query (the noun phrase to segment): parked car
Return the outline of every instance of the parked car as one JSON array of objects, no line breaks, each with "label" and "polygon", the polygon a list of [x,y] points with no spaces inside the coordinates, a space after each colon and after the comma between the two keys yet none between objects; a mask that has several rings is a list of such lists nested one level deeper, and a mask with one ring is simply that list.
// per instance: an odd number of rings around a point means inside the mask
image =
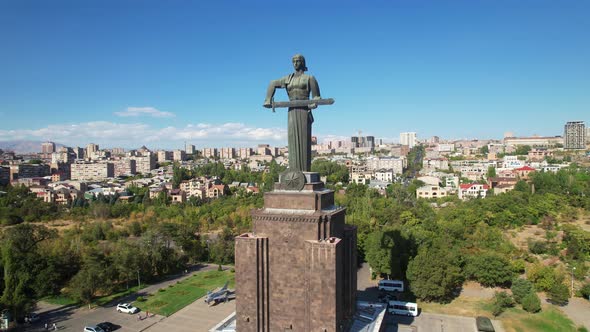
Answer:
[{"label": "parked car", "polygon": [[100,322],[102,323],[98,323],[97,326],[98,327],[102,328],[105,332],[109,332],[117,330],[121,326],[112,323],[110,322]]},{"label": "parked car", "polygon": [[31,324],[36,322],[41,318],[35,313],[29,313],[25,315],[24,319],[25,323],[31,323]]},{"label": "parked car", "polygon": [[477,331],[480,332],[495,332],[495,330],[491,321],[489,318],[481,316],[477,316],[479,317],[476,317],[476,323]]},{"label": "parked car", "polygon": [[117,305],[117,311],[120,312],[131,314],[135,314],[135,313],[139,312],[139,308],[135,307],[128,303],[121,303]]},{"label": "parked car", "polygon": [[85,326],[83,332],[106,332],[103,329],[97,326]]}]

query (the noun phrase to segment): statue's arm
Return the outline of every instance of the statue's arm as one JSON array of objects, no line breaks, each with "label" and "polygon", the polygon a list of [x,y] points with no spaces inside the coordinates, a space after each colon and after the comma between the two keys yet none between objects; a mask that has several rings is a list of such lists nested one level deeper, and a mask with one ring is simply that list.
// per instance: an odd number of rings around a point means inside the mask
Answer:
[{"label": "statue's arm", "polygon": [[310,76],[309,83],[310,88],[312,97],[312,99],[321,99],[320,91],[318,83],[314,76]]},{"label": "statue's arm", "polygon": [[275,93],[276,88],[284,88],[286,87],[286,83],[289,76],[286,76],[282,78],[277,80],[272,80],[269,84],[267,91],[265,100],[263,106],[269,108],[271,107],[271,101]]}]

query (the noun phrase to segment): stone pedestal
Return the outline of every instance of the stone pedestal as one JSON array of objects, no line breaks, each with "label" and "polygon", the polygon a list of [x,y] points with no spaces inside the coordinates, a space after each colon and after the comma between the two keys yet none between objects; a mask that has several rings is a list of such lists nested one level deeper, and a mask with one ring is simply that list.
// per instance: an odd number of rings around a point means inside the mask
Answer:
[{"label": "stone pedestal", "polygon": [[242,234],[236,238],[236,308],[237,330],[241,332],[254,331],[342,331],[344,322],[354,314],[356,285],[356,227],[345,225],[345,208],[334,206],[334,191],[325,188],[317,173],[306,173],[306,183],[302,191],[287,191],[278,183],[274,191],[264,194],[264,209],[252,211],[252,233]]}]

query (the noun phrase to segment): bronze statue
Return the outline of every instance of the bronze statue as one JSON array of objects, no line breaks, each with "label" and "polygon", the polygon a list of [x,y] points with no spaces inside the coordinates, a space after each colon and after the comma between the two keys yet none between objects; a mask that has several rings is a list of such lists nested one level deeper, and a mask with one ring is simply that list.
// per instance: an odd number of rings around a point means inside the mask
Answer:
[{"label": "bronze statue", "polygon": [[[279,79],[271,81],[268,87],[264,107],[273,109],[277,107],[288,107],[288,135],[289,171],[309,172],[311,167],[311,129],[313,121],[313,117],[311,110],[320,105],[333,104],[333,99],[321,99],[319,86],[316,80],[313,76],[305,74],[307,70],[305,59],[300,53],[292,57],[293,65],[295,72]],[[287,92],[290,102],[274,102],[273,98],[276,88],[285,88]],[[310,100],[310,94],[311,92],[312,100]]]}]

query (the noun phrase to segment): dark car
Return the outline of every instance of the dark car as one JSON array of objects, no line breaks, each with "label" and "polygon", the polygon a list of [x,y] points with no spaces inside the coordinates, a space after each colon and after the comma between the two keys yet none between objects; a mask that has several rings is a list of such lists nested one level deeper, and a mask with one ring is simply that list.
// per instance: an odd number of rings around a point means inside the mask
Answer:
[{"label": "dark car", "polygon": [[489,318],[481,316],[477,316],[479,317],[476,317],[476,323],[477,331],[480,332],[495,332],[495,330],[491,321]]},{"label": "dark car", "polygon": [[101,328],[106,332],[110,332],[118,329],[121,326],[112,323],[110,322],[102,322],[97,324],[97,326]]}]

